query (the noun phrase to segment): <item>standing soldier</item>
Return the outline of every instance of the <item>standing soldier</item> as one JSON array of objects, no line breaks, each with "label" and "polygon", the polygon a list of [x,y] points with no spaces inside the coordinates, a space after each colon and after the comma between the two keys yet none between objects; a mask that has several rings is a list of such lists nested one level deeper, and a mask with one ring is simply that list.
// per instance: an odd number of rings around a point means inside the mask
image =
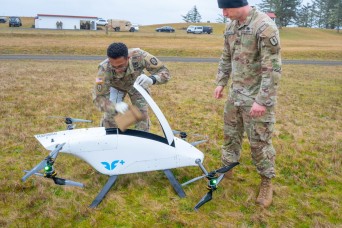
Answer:
[{"label": "standing soldier", "polygon": [[[222,148],[222,162],[226,165],[239,161],[240,157],[241,147],[244,130],[247,134],[251,149],[253,163],[261,177],[260,192],[255,202],[266,208],[271,205],[273,193],[271,182],[271,178],[275,177],[275,151],[272,145],[271,139],[275,121],[275,116],[276,94],[281,73],[281,64],[279,32],[274,22],[265,14],[248,5],[247,0],[218,0],[218,5],[223,11],[223,15],[232,21],[227,24],[224,36],[225,39],[223,51],[219,65],[216,81],[217,86],[214,93],[216,99],[222,98],[224,88],[227,84],[230,77],[232,81],[229,92],[229,96],[225,104],[224,111],[224,144]],[[227,175],[232,177],[232,171]]]},{"label": "standing soldier", "polygon": [[[118,113],[123,113],[128,109],[128,105],[123,101],[126,94],[128,94],[133,105],[137,106],[143,115],[145,120],[136,123],[136,129],[144,131],[149,131],[148,105],[143,97],[133,86],[135,81],[143,87],[149,92],[149,86],[156,84],[163,84],[169,81],[170,77],[169,71],[163,63],[154,56],[138,48],[128,49],[126,45],[122,43],[112,43],[107,50],[107,59],[100,63],[93,94],[93,100],[95,104],[104,114],[101,125],[107,128],[116,128],[117,126],[114,120],[114,116]],[[145,75],[143,71],[145,69],[152,75],[150,76]]]}]

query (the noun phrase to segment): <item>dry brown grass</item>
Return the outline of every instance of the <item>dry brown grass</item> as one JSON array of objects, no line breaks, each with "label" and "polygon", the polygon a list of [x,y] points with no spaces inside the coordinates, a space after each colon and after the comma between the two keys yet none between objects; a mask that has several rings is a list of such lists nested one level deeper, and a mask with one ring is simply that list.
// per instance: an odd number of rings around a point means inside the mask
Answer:
[{"label": "dry brown grass", "polygon": [[[189,25],[184,23],[172,24],[177,30],[174,34],[153,32],[158,25],[141,27],[141,31],[136,33],[122,32],[117,33],[111,32],[107,35],[102,31],[85,31],[63,30],[42,30],[9,28],[0,30],[0,37],[2,41],[0,44],[0,54],[49,54],[54,55],[58,54],[71,55],[105,55],[105,50],[108,45],[113,42],[124,42],[130,47],[138,47],[148,51],[158,56],[211,57],[218,58],[221,54],[223,42],[222,32],[220,31],[224,29],[224,24],[212,24],[218,32],[212,35],[202,34],[198,35],[192,34],[188,34],[182,29]],[[330,30],[299,28],[282,28],[281,33],[282,55],[284,59],[309,59],[332,60],[342,60],[342,35]]]},{"label": "dry brown grass", "polygon": [[[94,127],[98,124],[101,114],[93,107],[90,94],[96,70],[97,62],[91,61],[0,61],[0,101],[0,151],[2,170],[0,174],[0,226],[5,227],[67,226],[98,227],[130,226],[141,227],[156,226],[165,227],[228,227],[232,226],[253,227],[294,227],[298,226],[309,227],[336,227],[341,225],[341,195],[342,105],[342,67],[302,66],[285,65],[281,83],[274,144],[277,151],[277,169],[278,175],[275,181],[275,196],[273,205],[266,211],[254,205],[259,179],[251,162],[248,143],[244,143],[241,165],[237,167],[233,181],[224,180],[214,196],[214,200],[206,205],[197,213],[191,209],[205,193],[205,181],[200,181],[185,188],[188,197],[180,200],[173,191],[164,175],[160,172],[127,175],[119,177],[118,182],[97,209],[91,210],[88,206],[106,181],[106,176],[99,174],[87,164],[74,157],[66,155],[59,156],[55,167],[60,176],[82,182],[86,185],[85,189],[56,186],[47,180],[33,177],[23,184],[20,179],[24,174],[22,170],[31,168],[48,154],[33,137],[34,134],[63,130],[65,127],[61,120],[45,118],[50,115],[67,116],[95,120]],[[213,100],[212,95],[217,64],[189,63],[167,63],[174,77],[167,85],[153,87],[153,96],[174,129],[184,130],[190,133],[199,133],[209,136],[209,142],[200,146],[206,157],[204,164],[209,169],[219,168],[220,164],[220,146],[222,142],[222,111],[224,100]],[[182,182],[202,173],[195,167],[174,170],[176,177]],[[158,122],[153,121],[154,130]],[[77,127],[89,127],[81,124]]]}]

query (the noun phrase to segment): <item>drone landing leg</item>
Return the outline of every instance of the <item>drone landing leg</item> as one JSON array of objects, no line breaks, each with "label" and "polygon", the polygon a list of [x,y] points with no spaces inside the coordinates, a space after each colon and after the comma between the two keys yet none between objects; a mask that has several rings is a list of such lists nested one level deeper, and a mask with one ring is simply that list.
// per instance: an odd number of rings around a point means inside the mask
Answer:
[{"label": "drone landing leg", "polygon": [[89,207],[91,208],[95,208],[103,199],[110,189],[114,184],[118,176],[119,175],[112,175],[114,176],[110,176],[107,182],[100,192]]},{"label": "drone landing leg", "polygon": [[186,197],[184,190],[183,191],[182,187],[176,179],[171,170],[167,169],[168,170],[163,170],[165,174],[169,180],[174,189],[181,199],[182,198]]}]

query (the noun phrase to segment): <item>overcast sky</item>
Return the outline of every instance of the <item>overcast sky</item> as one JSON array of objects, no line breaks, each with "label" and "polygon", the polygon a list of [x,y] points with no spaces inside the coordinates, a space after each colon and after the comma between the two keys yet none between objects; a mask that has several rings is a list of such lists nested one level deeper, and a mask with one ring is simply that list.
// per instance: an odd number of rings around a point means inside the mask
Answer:
[{"label": "overcast sky", "polygon": [[[202,21],[204,22],[208,21],[215,22],[221,12],[221,11],[217,6],[217,0],[132,0],[0,0],[0,16],[29,16],[33,17],[39,14],[53,14],[62,15],[85,16],[90,16],[101,17],[107,19],[121,19],[128,20],[134,23],[142,25],[184,22],[181,15],[184,15],[196,5],[199,12],[202,17]],[[252,5],[258,4],[262,0],[249,0],[249,4]],[[311,1],[309,0],[304,0],[304,2]]]}]

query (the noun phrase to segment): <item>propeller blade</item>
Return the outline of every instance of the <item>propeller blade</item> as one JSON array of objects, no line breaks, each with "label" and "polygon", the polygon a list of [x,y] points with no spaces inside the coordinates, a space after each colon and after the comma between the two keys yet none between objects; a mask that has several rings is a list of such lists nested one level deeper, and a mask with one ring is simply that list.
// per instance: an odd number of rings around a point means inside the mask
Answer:
[{"label": "propeller blade", "polygon": [[24,171],[27,172],[22,178],[21,180],[24,182],[24,180],[25,182],[27,178],[36,173],[45,167],[47,163],[47,160],[44,159],[44,160],[39,163],[39,164],[29,171]]},{"label": "propeller blade", "polygon": [[230,170],[241,163],[237,162],[234,162],[236,163],[233,163],[229,165],[216,170],[215,172],[223,174]]},{"label": "propeller blade", "polygon": [[80,187],[82,187],[85,186],[81,183],[65,179],[61,178],[53,177],[55,178],[51,178],[54,180],[55,184],[60,185],[66,185]]},{"label": "propeller blade", "polygon": [[22,178],[22,180],[23,182],[32,175],[36,173],[42,169],[47,165],[47,161],[51,158],[55,160],[58,155],[59,151],[62,149],[65,144],[66,143],[62,143],[62,144],[57,145],[57,147],[52,151],[50,153],[47,157],[32,169],[25,174]]},{"label": "propeller blade", "polygon": [[208,202],[212,199],[212,192],[214,191],[210,190],[199,202],[194,208],[195,211],[196,209],[196,211],[203,205]]},{"label": "propeller blade", "polygon": [[65,180],[65,185],[74,186],[83,188],[84,186],[84,184],[77,182],[69,180]]},{"label": "propeller blade", "polygon": [[217,179],[217,184],[215,185],[218,185],[222,180],[225,174],[221,174]]},{"label": "propeller blade", "polygon": [[[45,176],[41,173],[34,173],[34,175],[41,176]],[[28,170],[24,170],[24,172],[28,173],[29,171]]]},{"label": "propeller blade", "polygon": [[60,116],[47,116],[47,118],[60,118],[64,119],[68,117]]},{"label": "propeller blade", "polygon": [[196,141],[189,144],[192,144],[190,145],[196,146],[200,144],[208,141],[207,139],[205,140]]},{"label": "propeller blade", "polygon": [[206,175],[202,175],[202,176],[197,177],[190,180],[180,185],[183,186],[184,186],[196,181],[201,179],[205,177],[206,177]]},{"label": "propeller blade", "polygon": [[180,134],[181,131],[177,130],[172,130],[173,134],[176,134],[174,135],[179,134]]},{"label": "propeller blade", "polygon": [[63,147],[66,143],[61,143],[63,144],[58,144],[57,146],[50,154],[47,158],[50,156],[52,159],[56,159],[56,156],[57,158],[59,152]]},{"label": "propeller blade", "polygon": [[59,118],[67,120],[65,119],[67,119],[71,121],[72,123],[77,122],[86,122],[90,123],[93,121],[91,120],[80,119],[68,117],[62,116],[48,116],[48,118]]},{"label": "propeller blade", "polygon": [[93,121],[91,120],[79,119],[73,118],[69,118],[73,123],[78,122],[85,122],[90,123]]}]

